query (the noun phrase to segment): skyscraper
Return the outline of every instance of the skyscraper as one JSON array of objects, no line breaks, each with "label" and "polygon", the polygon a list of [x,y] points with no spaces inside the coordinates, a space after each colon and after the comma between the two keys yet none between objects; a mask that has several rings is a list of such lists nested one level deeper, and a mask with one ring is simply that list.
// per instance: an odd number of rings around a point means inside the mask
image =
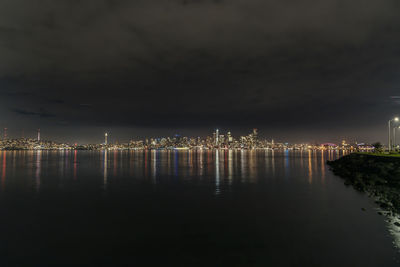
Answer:
[{"label": "skyscraper", "polygon": [[258,139],[258,131],[255,127],[253,130],[251,141],[251,146],[254,147],[252,148],[257,147]]},{"label": "skyscraper", "polygon": [[258,134],[258,129],[254,128],[253,131],[253,136],[256,141]]},{"label": "skyscraper", "polygon": [[40,129],[39,127],[37,134],[37,141],[40,142]]},{"label": "skyscraper", "polygon": [[105,140],[104,144],[107,145],[108,143],[108,133],[105,133]]},{"label": "skyscraper", "polygon": [[230,130],[227,134],[228,143],[231,143],[233,140]]}]

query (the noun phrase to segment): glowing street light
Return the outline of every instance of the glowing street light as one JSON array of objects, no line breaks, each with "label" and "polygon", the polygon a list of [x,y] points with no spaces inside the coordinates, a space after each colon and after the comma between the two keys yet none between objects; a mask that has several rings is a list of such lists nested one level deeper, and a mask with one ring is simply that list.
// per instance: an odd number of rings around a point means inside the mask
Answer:
[{"label": "glowing street light", "polygon": [[[394,118],[388,121],[388,150],[391,151],[392,147],[393,143],[392,145],[391,138],[391,123],[392,121],[397,122],[399,121],[399,118],[397,117]],[[394,137],[394,132],[393,135]]]},{"label": "glowing street light", "polygon": [[393,130],[393,144],[394,148],[397,148],[396,139],[396,130],[399,129],[400,129],[400,126],[396,127],[394,127]]}]

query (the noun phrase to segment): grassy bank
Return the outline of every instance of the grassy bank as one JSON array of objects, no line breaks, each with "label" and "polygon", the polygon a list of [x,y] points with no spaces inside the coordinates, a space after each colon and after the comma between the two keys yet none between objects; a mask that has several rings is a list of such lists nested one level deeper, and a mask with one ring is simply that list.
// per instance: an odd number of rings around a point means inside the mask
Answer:
[{"label": "grassy bank", "polygon": [[396,154],[385,154],[363,153],[354,153],[333,161],[328,161],[328,164],[335,175],[337,175],[345,179],[345,185],[351,185],[356,189],[363,192],[367,192],[374,197],[382,209],[398,214],[400,213],[400,157]]},{"label": "grassy bank", "polygon": [[381,157],[389,157],[400,158],[400,153],[377,153],[371,152],[369,153],[361,152],[356,153],[362,155],[367,155]]}]

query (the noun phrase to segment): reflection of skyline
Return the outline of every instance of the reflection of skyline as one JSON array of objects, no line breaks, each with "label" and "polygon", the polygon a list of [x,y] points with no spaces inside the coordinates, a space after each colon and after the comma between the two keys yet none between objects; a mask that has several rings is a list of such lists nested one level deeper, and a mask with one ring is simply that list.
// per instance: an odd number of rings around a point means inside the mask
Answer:
[{"label": "reflection of skyline", "polygon": [[2,172],[1,181],[2,189],[4,192],[5,187],[6,173],[6,151],[3,152],[2,167]]},{"label": "reflection of skyline", "polygon": [[41,184],[40,177],[40,176],[42,168],[42,153],[39,149],[36,153],[36,170],[35,177],[36,187],[36,191],[39,191],[40,187],[40,182]]},{"label": "reflection of skyline", "polygon": [[316,172],[317,174],[318,166],[318,156],[317,151],[314,150],[313,153],[313,166],[312,166],[315,174]]},{"label": "reflection of skyline", "polygon": [[73,167],[74,165],[73,170],[73,177],[75,181],[77,178],[77,150],[75,150],[74,153],[74,160]]},{"label": "reflection of skyline", "polygon": [[216,150],[215,153],[215,189],[215,194],[218,195],[220,194],[220,176],[219,159],[219,150]]},{"label": "reflection of skyline", "polygon": [[254,149],[251,150],[250,149],[248,154],[250,158],[246,159],[248,163],[249,172],[248,179],[250,182],[255,182],[257,178],[257,157],[256,150]]},{"label": "reflection of skyline", "polygon": [[271,160],[272,170],[272,174],[275,175],[275,151],[273,150],[271,150]]},{"label": "reflection of skyline", "polygon": [[245,153],[247,153],[247,151],[240,151],[240,174],[241,172],[240,179],[241,179],[240,182],[244,182],[246,176],[245,169]]},{"label": "reflection of skyline", "polygon": [[104,150],[103,161],[103,186],[105,187],[107,186],[108,178],[108,157],[107,152],[108,154],[107,150]]},{"label": "reflection of skyline", "polygon": [[[168,178],[174,178],[175,182],[193,181],[213,184],[215,194],[220,194],[225,191],[231,191],[233,186],[238,183],[258,183],[264,180],[286,178],[296,175],[297,171],[305,170],[308,183],[324,183],[327,174],[326,160],[336,158],[340,154],[329,151],[285,151],[263,150],[227,150],[200,150],[196,151],[190,150],[145,150],[111,152],[107,150],[96,152],[64,151],[50,152],[37,151],[27,152],[10,152],[2,151],[0,164],[1,185],[4,191],[7,182],[6,177],[7,173],[15,173],[19,171],[19,167],[26,162],[32,162],[34,167],[25,169],[24,177],[30,177],[35,184],[34,188],[38,191],[41,186],[43,177],[42,173],[48,173],[49,169],[54,171],[56,175],[45,175],[51,179],[59,179],[58,184],[63,186],[68,185],[68,180],[76,180],[79,172],[78,159],[81,163],[90,155],[95,158],[103,159],[101,164],[102,182],[105,189],[110,185],[110,169],[113,176],[117,178],[122,176],[147,181],[154,184],[164,183]],[[49,164],[55,157],[57,158],[57,168],[51,169],[55,165]],[[8,165],[18,167],[7,170]],[[79,180],[86,178],[82,175]]]},{"label": "reflection of skyline", "polygon": [[113,154],[113,165],[112,163],[113,169],[113,177],[117,176],[118,159],[118,154],[116,150],[115,150]]},{"label": "reflection of skyline", "polygon": [[152,149],[151,158],[151,165],[152,175],[152,179],[153,183],[156,183],[157,171],[157,152],[159,151],[153,150]]},{"label": "reflection of skyline", "polygon": [[228,177],[229,185],[232,185],[233,175],[233,152],[234,151],[230,150],[228,152]]},{"label": "reflection of skyline", "polygon": [[311,152],[309,149],[308,154],[308,168],[309,178],[308,180],[311,185],[313,177],[312,162]]},{"label": "reflection of skyline", "polygon": [[326,182],[325,181],[325,165],[326,163],[324,159],[324,151],[321,151],[321,175],[322,183]]},{"label": "reflection of skyline", "polygon": [[42,155],[41,150],[38,150],[36,153],[36,169],[35,176],[36,190],[38,191],[40,189],[41,181],[41,159]]},{"label": "reflection of skyline", "polygon": [[289,159],[289,150],[286,150],[284,153],[284,165],[285,177],[288,177],[290,174]]}]

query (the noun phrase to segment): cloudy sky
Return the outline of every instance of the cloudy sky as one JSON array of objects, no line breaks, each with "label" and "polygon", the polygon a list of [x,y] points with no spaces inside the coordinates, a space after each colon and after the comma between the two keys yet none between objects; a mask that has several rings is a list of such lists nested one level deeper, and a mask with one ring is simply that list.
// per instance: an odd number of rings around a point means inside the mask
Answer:
[{"label": "cloudy sky", "polygon": [[0,128],[8,127],[10,136],[33,136],[37,128],[42,128],[42,135],[48,139],[65,140],[72,142],[101,142],[104,131],[111,131],[113,140],[123,141],[144,136],[158,136],[179,133],[193,136],[210,134],[217,127],[223,131],[229,129],[235,134],[242,134],[259,127],[261,136],[294,142],[305,141],[313,142],[334,141],[345,138],[351,141],[385,141],[387,120],[400,112],[400,57],[400,2],[395,0],[131,0],[1,0],[0,5]]}]

